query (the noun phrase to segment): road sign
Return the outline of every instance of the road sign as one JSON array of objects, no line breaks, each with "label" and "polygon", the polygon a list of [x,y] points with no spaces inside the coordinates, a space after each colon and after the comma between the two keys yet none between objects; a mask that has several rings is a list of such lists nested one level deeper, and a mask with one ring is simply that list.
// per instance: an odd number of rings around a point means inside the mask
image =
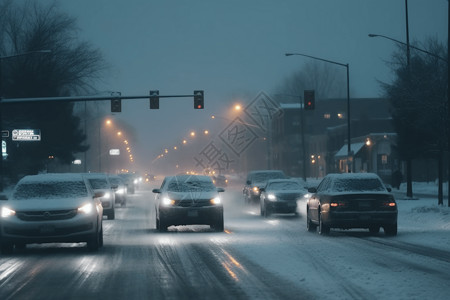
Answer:
[{"label": "road sign", "polygon": [[14,129],[12,132],[12,140],[15,141],[40,141],[41,139],[41,134],[40,129]]},{"label": "road sign", "polygon": [[120,155],[120,149],[110,149],[109,152],[110,155]]}]

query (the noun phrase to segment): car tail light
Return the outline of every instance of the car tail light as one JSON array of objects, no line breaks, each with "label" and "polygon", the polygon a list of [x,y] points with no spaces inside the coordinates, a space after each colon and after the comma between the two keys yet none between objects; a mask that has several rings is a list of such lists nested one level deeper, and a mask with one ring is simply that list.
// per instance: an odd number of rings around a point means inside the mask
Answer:
[{"label": "car tail light", "polygon": [[348,206],[348,203],[343,201],[334,201],[336,202],[332,202],[331,201],[330,206],[335,208],[340,207],[342,207],[343,208]]}]

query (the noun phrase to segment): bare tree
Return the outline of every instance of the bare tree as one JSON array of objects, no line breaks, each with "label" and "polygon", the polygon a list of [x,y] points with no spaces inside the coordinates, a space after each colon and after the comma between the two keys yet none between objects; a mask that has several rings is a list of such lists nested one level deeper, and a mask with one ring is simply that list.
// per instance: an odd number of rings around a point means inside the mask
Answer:
[{"label": "bare tree", "polygon": [[[2,61],[2,70],[0,79],[2,83],[1,96],[5,98],[49,97],[78,95],[94,91],[93,83],[98,80],[106,69],[106,65],[99,51],[86,42],[78,40],[75,19],[60,11],[56,4],[42,5],[35,1],[22,1],[14,2],[6,0],[0,0],[1,15],[0,28],[0,56],[13,56]],[[16,147],[10,147],[9,159],[14,162],[14,170],[24,173],[35,173],[44,168],[49,155],[54,156],[64,163],[70,163],[74,158],[74,153],[85,151],[88,147],[85,143],[85,135],[79,127],[80,119],[73,114],[73,103],[64,102],[40,103],[3,104],[2,110],[5,129],[22,128],[39,128],[43,137],[41,143],[21,144]],[[34,53],[27,55],[14,56],[18,54],[32,52],[37,50],[50,50],[52,53]]]}]

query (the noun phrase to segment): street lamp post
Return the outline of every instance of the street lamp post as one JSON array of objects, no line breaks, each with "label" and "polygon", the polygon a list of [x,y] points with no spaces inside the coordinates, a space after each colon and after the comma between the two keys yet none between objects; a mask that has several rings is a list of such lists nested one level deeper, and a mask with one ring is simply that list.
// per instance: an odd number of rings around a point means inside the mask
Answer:
[{"label": "street lamp post", "polygon": [[352,164],[351,159],[350,161],[352,155],[351,146],[351,132],[350,127],[351,129],[350,114],[350,95],[349,72],[349,63],[345,64],[334,61],[329,60],[316,57],[299,53],[286,53],[285,56],[291,56],[295,55],[302,56],[321,61],[345,67],[346,68],[347,84],[347,137],[348,141],[347,146],[347,160],[348,164],[347,171],[351,173],[353,168]]},{"label": "street lamp post", "polygon": [[[2,135],[1,141],[3,142],[2,123],[3,122],[2,117],[2,100],[3,96],[2,81],[2,61],[5,59],[13,58],[21,56],[24,56],[37,53],[51,53],[51,50],[37,50],[33,51],[29,51],[27,52],[10,55],[4,56],[0,56],[0,131]],[[2,146],[2,151],[0,157],[0,192],[3,192],[3,144]]]}]

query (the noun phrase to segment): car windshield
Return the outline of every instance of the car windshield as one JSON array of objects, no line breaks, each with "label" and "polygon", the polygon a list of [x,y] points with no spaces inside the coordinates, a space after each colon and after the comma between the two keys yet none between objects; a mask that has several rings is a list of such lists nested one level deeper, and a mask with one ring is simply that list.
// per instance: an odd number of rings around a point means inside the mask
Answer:
[{"label": "car windshield", "polygon": [[206,181],[194,179],[191,180],[189,179],[185,181],[181,180],[179,180],[173,179],[169,184],[167,190],[173,192],[183,192],[202,191],[209,192],[207,191],[212,191],[216,190],[214,184],[210,181]]},{"label": "car windshield", "polygon": [[301,187],[298,183],[294,182],[273,182],[275,183],[270,183],[267,189],[272,190],[300,190],[301,188]]},{"label": "car windshield", "polygon": [[61,198],[87,197],[88,193],[85,183],[81,181],[63,181],[59,182],[39,182],[27,183],[19,184],[16,189],[13,195],[13,199],[20,200],[24,200],[36,198],[48,199]]},{"label": "car windshield", "polygon": [[105,179],[101,179],[91,178],[89,181],[93,189],[106,189],[110,188],[109,184],[108,183]]},{"label": "car windshield", "polygon": [[266,173],[257,173],[253,175],[252,180],[255,182],[261,182],[266,181],[270,179],[281,179],[285,178],[284,174],[280,172],[270,172]]},{"label": "car windshield", "polygon": [[112,184],[116,185],[120,185],[122,184],[122,180],[118,178],[111,178],[109,179],[111,183]]},{"label": "car windshield", "polygon": [[338,192],[343,192],[354,191],[358,192],[363,191],[386,191],[379,179],[373,178],[353,178],[351,179],[337,179],[333,184],[332,190]]}]

